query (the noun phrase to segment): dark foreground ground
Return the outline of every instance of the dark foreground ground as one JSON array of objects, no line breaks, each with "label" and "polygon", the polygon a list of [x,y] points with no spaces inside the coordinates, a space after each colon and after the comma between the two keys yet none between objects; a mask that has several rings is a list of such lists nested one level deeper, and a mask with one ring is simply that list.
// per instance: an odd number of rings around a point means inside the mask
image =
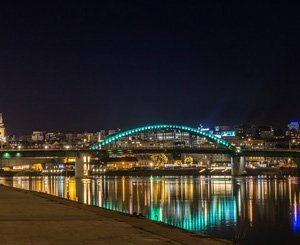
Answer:
[{"label": "dark foreground ground", "polygon": [[152,221],[115,212],[92,206],[89,206],[75,202],[41,193],[27,191],[4,186],[0,185],[0,244],[88,244],[230,244],[230,242],[205,236],[195,234]]}]

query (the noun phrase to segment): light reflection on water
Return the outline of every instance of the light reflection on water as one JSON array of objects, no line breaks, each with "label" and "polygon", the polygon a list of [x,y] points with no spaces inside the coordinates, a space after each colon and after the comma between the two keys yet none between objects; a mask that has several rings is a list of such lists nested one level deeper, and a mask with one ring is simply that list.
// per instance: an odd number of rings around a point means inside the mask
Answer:
[{"label": "light reflection on water", "polygon": [[237,178],[225,177],[194,177],[190,176],[172,177],[107,177],[103,176],[98,178],[77,180],[67,177],[23,177],[1,178],[0,183],[24,189],[43,192],[88,204],[137,215],[141,214],[147,218],[197,232],[205,233],[224,238],[250,244],[254,242],[259,243],[286,243],[300,243],[300,178],[278,179],[274,178],[250,177]]}]

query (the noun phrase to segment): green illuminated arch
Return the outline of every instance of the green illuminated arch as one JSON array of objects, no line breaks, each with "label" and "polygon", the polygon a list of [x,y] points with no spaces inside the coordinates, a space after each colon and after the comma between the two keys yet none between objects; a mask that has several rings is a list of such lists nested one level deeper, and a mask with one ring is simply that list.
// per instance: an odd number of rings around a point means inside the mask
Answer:
[{"label": "green illuminated arch", "polygon": [[217,136],[208,133],[192,127],[177,125],[169,125],[163,124],[165,125],[154,125],[146,126],[135,128],[117,133],[113,135],[107,137],[101,142],[95,144],[90,147],[91,150],[97,150],[109,144],[110,143],[115,141],[123,137],[126,137],[140,132],[157,130],[164,129],[174,129],[181,130],[187,132],[188,132],[201,136],[206,137],[208,141],[209,141],[220,144],[224,146],[229,149],[235,149],[235,147],[225,140],[217,137]]}]

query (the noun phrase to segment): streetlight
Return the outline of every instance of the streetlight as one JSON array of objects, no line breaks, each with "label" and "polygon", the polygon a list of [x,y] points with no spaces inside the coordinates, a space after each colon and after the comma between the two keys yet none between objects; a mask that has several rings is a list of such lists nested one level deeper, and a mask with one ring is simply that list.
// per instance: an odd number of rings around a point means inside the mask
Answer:
[{"label": "streetlight", "polygon": [[289,141],[289,150],[293,149],[292,148],[292,144],[293,144],[297,141],[294,139],[290,140]]}]

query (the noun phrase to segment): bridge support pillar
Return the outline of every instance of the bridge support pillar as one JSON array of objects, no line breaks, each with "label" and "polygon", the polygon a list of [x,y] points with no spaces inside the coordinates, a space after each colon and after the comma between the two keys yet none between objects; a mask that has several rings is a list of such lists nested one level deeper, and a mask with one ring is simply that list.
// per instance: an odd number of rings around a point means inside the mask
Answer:
[{"label": "bridge support pillar", "polygon": [[231,174],[233,176],[240,176],[246,173],[245,164],[246,164],[245,157],[243,156],[232,156],[231,159],[231,167],[232,165]]},{"label": "bridge support pillar", "polygon": [[90,156],[86,155],[80,155],[80,157],[76,159],[75,166],[75,177],[78,178],[83,178],[88,176],[89,175],[90,165]]}]

